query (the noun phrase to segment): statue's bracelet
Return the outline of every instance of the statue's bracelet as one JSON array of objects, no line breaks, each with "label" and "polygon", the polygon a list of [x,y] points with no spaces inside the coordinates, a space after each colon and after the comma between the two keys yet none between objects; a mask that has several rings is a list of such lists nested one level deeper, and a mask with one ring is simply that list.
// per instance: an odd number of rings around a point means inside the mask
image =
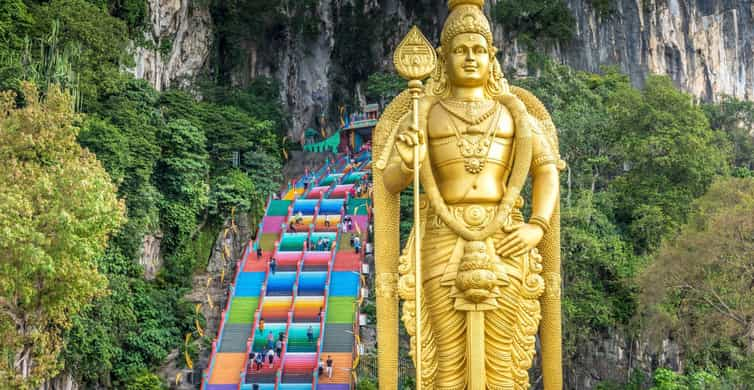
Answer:
[{"label": "statue's bracelet", "polygon": [[532,224],[538,226],[542,229],[544,233],[547,233],[550,229],[550,225],[548,221],[544,218],[540,216],[532,216],[529,221],[529,224]]}]

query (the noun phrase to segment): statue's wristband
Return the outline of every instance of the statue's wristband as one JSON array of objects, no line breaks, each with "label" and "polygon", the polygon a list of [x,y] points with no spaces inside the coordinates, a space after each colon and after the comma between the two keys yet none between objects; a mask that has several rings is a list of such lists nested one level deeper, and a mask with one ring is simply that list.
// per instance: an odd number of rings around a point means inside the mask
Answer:
[{"label": "statue's wristband", "polygon": [[532,216],[529,221],[529,224],[532,224],[538,226],[542,229],[544,233],[547,233],[550,229],[550,225],[548,221],[544,218],[540,216]]}]

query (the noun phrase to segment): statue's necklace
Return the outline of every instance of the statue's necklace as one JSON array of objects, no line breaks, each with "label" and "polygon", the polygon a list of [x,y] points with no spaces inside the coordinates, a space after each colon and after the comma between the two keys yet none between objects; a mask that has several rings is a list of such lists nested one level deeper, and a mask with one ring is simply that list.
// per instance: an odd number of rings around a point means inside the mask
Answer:
[{"label": "statue's necklace", "polygon": [[495,127],[499,120],[499,111],[494,103],[489,115],[485,115],[486,119],[497,111],[498,115],[491,122],[486,132],[483,135],[478,125],[482,122],[474,124],[470,123],[466,130],[465,134],[461,134],[453,118],[449,118],[455,132],[458,147],[460,153],[464,159],[464,166],[466,171],[472,174],[476,174],[482,171],[486,163],[487,158],[492,142]]},{"label": "statue's necklace", "polygon": [[454,116],[466,123],[473,126],[479,125],[495,113],[497,106],[496,102],[492,101],[468,101],[453,99],[445,99],[440,101],[440,103],[445,110]]}]

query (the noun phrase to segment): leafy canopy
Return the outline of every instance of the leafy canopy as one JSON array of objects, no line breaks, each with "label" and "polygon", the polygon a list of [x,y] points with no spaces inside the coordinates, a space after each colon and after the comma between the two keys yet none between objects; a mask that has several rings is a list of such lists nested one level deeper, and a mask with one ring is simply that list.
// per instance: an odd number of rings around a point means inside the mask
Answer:
[{"label": "leafy canopy", "polygon": [[11,358],[0,360],[0,388],[34,388],[60,371],[59,353],[63,345],[62,332],[71,326],[71,319],[104,291],[106,280],[96,269],[95,259],[103,254],[109,235],[124,222],[124,205],[116,198],[116,190],[105,170],[94,155],[76,143],[78,128],[73,125],[76,116],[73,112],[71,97],[55,86],[49,88],[45,99],[41,100],[34,85],[24,84],[27,106],[16,109],[14,93],[3,93],[0,98],[0,159],[4,166],[0,173],[0,291],[0,353]]}]

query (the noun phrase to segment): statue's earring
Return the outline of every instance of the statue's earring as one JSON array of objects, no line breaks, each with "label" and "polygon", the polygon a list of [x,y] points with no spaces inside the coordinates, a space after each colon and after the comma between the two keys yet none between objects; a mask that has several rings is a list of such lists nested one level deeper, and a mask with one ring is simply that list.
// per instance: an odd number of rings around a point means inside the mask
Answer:
[{"label": "statue's earring", "polygon": [[436,49],[437,57],[438,61],[435,69],[431,77],[432,81],[433,81],[432,92],[434,95],[441,96],[447,92],[448,88],[446,75],[445,62],[443,54],[442,45]]},{"label": "statue's earring", "polygon": [[442,50],[442,47],[438,47],[436,50],[437,60],[438,58],[437,64],[431,77],[434,81],[439,82],[441,79],[442,72],[443,70],[441,69],[444,65]]}]

